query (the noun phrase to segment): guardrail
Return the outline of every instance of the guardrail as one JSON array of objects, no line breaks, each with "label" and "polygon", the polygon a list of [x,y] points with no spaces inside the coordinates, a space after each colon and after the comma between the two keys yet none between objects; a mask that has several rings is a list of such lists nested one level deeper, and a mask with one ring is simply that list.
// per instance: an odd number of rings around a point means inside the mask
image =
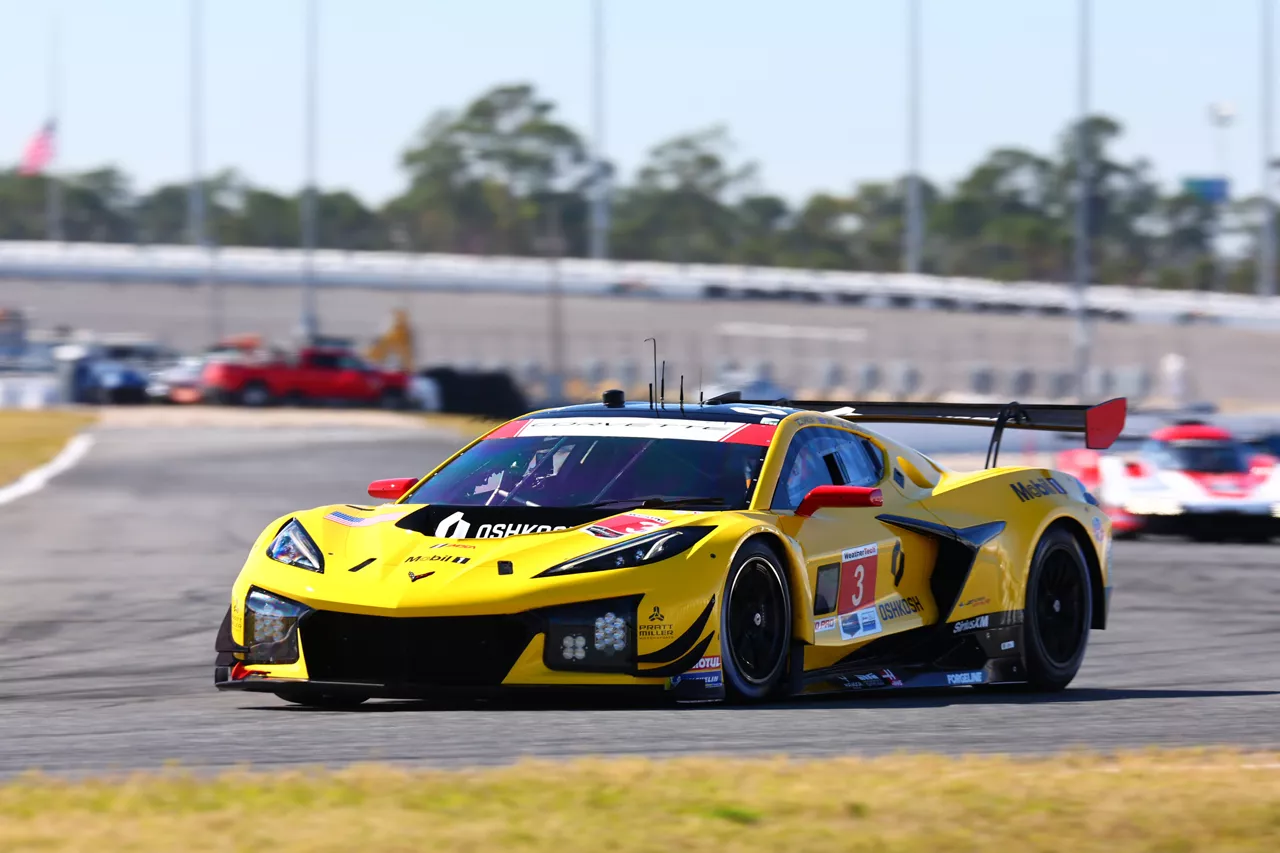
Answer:
[{"label": "guardrail", "polygon": [[[735,298],[828,301],[891,307],[1063,314],[1073,310],[1075,295],[1068,285],[1039,282],[1012,282],[919,275],[736,266],[564,259],[555,264],[536,258],[318,250],[312,257],[313,281],[320,287],[518,292],[546,292],[556,274],[565,294],[629,293],[679,299]],[[234,247],[206,250],[188,246],[0,241],[0,278],[71,281],[194,284],[209,280],[252,286],[300,286],[306,270],[304,253],[298,250]],[[1280,327],[1280,298],[1109,286],[1088,289],[1088,310],[1097,317],[1129,321],[1178,322],[1194,318],[1240,325]]]}]

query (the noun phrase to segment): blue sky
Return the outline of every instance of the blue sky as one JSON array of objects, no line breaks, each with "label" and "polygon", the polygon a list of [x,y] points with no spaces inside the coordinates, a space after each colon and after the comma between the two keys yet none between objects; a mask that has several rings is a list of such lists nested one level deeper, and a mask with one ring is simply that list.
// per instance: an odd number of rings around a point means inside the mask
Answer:
[{"label": "blue sky", "polygon": [[[607,80],[606,150],[629,176],[654,142],[720,121],[730,127],[740,157],[760,162],[764,186],[795,199],[817,189],[845,191],[856,181],[899,175],[906,167],[905,1],[896,0],[606,0]],[[321,0],[319,177],[323,186],[348,188],[370,201],[383,201],[401,187],[398,158],[432,110],[460,105],[492,84],[528,80],[561,105],[562,117],[585,132],[590,129],[589,0]],[[113,162],[136,176],[140,188],[188,177],[187,0],[0,0],[5,46],[0,56],[0,162],[13,162],[48,111],[47,73],[50,20],[61,19],[63,167],[75,169]],[[1228,142],[1229,172],[1245,194],[1260,187],[1258,0],[1094,0],[1093,108],[1121,119],[1128,129],[1120,153],[1148,156],[1164,182],[1214,170],[1217,157],[1206,111],[1213,101],[1230,101],[1238,112]],[[1047,151],[1074,112],[1076,100],[1076,0],[923,0],[922,170],[934,180],[952,182],[995,145],[1018,145]],[[302,0],[206,0],[205,163],[210,169],[232,165],[257,183],[291,191],[302,183]]]}]

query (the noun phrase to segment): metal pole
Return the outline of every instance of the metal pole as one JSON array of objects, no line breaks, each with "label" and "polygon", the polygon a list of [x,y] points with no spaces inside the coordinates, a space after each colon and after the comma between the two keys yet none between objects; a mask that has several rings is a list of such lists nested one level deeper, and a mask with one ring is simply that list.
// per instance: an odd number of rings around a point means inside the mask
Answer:
[{"label": "metal pole", "polygon": [[[1228,128],[1234,116],[1234,109],[1230,104],[1218,103],[1210,106],[1210,123],[1215,128],[1214,141],[1216,164],[1219,179],[1228,181]],[[1215,292],[1223,290],[1224,260],[1221,256],[1218,244],[1222,230],[1224,214],[1228,203],[1225,196],[1222,201],[1216,202],[1214,215],[1210,230],[1208,247],[1212,278],[1211,290]]]},{"label": "metal pole", "polygon": [[1274,204],[1271,184],[1272,174],[1272,95],[1273,15],[1272,0],[1260,0],[1261,12],[1261,74],[1260,143],[1262,159],[1262,219],[1260,227],[1257,280],[1257,293],[1261,296],[1275,296],[1276,252],[1274,226]]},{"label": "metal pole", "polygon": [[201,284],[207,291],[209,303],[209,335],[211,344],[218,342],[223,335],[219,287],[211,274],[212,254],[206,223],[206,200],[203,171],[203,0],[191,0],[189,8],[190,18],[190,95],[189,120],[191,168],[192,172],[188,195],[188,237],[191,244],[197,248],[202,262]]},{"label": "metal pole", "polygon": [[63,130],[60,119],[61,104],[60,47],[60,19],[55,15],[51,23],[49,50],[48,85],[48,95],[50,110],[51,144],[49,167],[45,170],[46,182],[46,221],[47,239],[54,241],[64,240],[62,193],[61,183],[53,168],[60,158]]},{"label": "metal pole", "polygon": [[303,256],[303,301],[301,321],[301,331],[305,341],[313,341],[317,334],[317,324],[314,287],[314,252],[316,245],[316,162],[315,130],[316,126],[316,32],[317,0],[307,0],[306,8],[305,135],[305,185],[300,207]]},{"label": "metal pole", "polygon": [[1075,324],[1074,358],[1077,395],[1082,401],[1086,395],[1085,381],[1089,368],[1092,330],[1088,313],[1087,292],[1090,276],[1090,205],[1091,169],[1088,134],[1090,76],[1091,0],[1079,0],[1078,121],[1076,131],[1076,177],[1077,191],[1074,250]]},{"label": "metal pole", "polygon": [[592,0],[592,77],[593,167],[590,254],[594,259],[606,259],[609,254],[609,182],[605,173],[604,88],[604,49],[603,0]]},{"label": "metal pole", "polygon": [[563,248],[560,224],[560,210],[558,202],[552,200],[548,213],[548,229],[545,241],[549,264],[548,302],[549,314],[549,345],[551,362],[546,391],[548,400],[556,404],[563,402],[564,386],[564,343],[563,296],[561,279],[560,260]]},{"label": "metal pole", "polygon": [[919,170],[920,44],[920,0],[910,0],[908,10],[908,163],[907,210],[904,253],[904,270],[915,275],[921,271],[921,261],[923,237],[923,225],[920,176]]}]

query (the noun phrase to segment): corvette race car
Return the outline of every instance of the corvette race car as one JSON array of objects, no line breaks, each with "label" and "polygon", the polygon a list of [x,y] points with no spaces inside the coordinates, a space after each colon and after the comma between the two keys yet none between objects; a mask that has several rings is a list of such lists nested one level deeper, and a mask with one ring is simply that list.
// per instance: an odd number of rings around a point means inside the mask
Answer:
[{"label": "corvette race car", "polygon": [[[1108,626],[1110,522],[1078,479],[1054,470],[995,466],[1005,428],[1083,432],[1090,448],[1107,448],[1124,426],[1124,399],[1093,406],[847,403],[764,404],[728,394],[698,404],[628,403],[611,390],[600,403],[540,411],[510,421],[472,442],[424,477],[374,481],[368,493],[391,504],[322,506],[276,518],[259,534],[236,581],[216,642],[215,686],[222,690],[267,692],[300,704],[340,708],[373,697],[421,697],[540,688],[628,689],[685,701],[742,700],[833,691],[1021,683],[1056,691],[1071,682],[1083,660],[1090,630]],[[879,422],[978,424],[994,428],[985,471],[957,472],[867,426]]]},{"label": "corvette race car", "polygon": [[1185,535],[1201,540],[1223,540],[1233,538],[1264,540],[1280,534],[1280,470],[1276,458],[1247,445],[1223,428],[1197,421],[1184,421],[1157,429],[1145,438],[1119,442],[1134,446],[1129,453],[1100,454],[1086,449],[1067,450],[1058,456],[1057,465],[1082,481],[1099,499],[1118,537],[1134,538],[1144,533]]}]

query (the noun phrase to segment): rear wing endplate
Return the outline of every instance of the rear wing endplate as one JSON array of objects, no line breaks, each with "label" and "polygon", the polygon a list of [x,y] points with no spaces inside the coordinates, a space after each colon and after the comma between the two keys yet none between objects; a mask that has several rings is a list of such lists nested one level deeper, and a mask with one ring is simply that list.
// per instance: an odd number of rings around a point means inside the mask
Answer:
[{"label": "rear wing endplate", "polygon": [[914,423],[989,426],[993,428],[985,468],[996,466],[1003,431],[1007,428],[1084,434],[1086,448],[1100,450],[1109,448],[1123,432],[1127,413],[1127,398],[1116,398],[1096,405],[1021,404],[1016,402],[1004,404],[970,403],[921,403],[764,400],[740,402],[767,405],[782,405],[818,411],[853,422]]}]

